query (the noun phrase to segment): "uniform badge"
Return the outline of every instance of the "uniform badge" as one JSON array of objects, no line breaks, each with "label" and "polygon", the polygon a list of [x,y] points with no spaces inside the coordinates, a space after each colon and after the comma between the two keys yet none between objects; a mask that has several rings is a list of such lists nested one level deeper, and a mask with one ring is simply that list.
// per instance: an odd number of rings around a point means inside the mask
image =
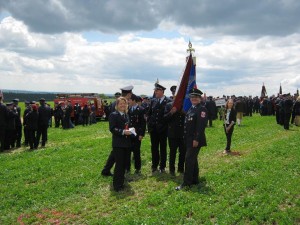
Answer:
[{"label": "uniform badge", "polygon": [[206,112],[202,111],[201,113],[201,117],[204,118],[206,117]]}]

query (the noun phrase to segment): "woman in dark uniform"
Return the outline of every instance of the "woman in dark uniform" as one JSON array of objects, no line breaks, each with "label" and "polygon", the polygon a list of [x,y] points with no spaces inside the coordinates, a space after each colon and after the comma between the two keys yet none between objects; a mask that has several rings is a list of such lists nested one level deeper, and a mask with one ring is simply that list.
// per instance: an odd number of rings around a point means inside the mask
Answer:
[{"label": "woman in dark uniform", "polygon": [[128,129],[129,125],[129,121],[127,113],[128,109],[128,105],[127,100],[123,97],[121,97],[116,100],[116,105],[115,107],[116,111],[110,114],[109,119],[109,128],[112,135],[112,141],[113,153],[115,160],[115,165],[113,177],[113,187],[115,191],[121,191],[124,187],[124,178],[127,159],[130,152],[131,143],[131,139],[130,137],[131,133]]},{"label": "woman in dark uniform", "polygon": [[231,139],[236,121],[236,117],[237,115],[236,111],[233,107],[234,104],[233,99],[229,99],[226,103],[225,107],[224,122],[224,129],[227,140],[227,144],[225,149],[223,153],[225,154],[229,154],[231,151],[230,152],[231,143]]}]

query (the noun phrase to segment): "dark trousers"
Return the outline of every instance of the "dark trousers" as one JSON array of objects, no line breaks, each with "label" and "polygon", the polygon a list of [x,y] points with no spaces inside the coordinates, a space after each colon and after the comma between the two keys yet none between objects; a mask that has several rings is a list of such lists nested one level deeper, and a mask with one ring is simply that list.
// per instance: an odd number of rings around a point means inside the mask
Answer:
[{"label": "dark trousers", "polygon": [[102,171],[103,174],[107,174],[111,172],[110,171],[113,166],[115,162],[115,158],[113,150],[109,153],[111,154],[109,155],[105,165]]},{"label": "dark trousers", "polygon": [[32,149],[33,149],[36,142],[36,130],[27,130],[28,134],[28,142],[31,150]]},{"label": "dark trousers", "polygon": [[27,146],[28,146],[29,142],[28,141],[28,132],[29,132],[27,128],[26,127],[25,125],[23,129],[24,135],[24,145]]},{"label": "dark trousers", "polygon": [[212,127],[213,120],[214,119],[210,118],[209,117],[208,122],[209,127]]},{"label": "dark trousers", "polygon": [[6,148],[4,147],[5,145],[5,136],[6,130],[4,129],[0,129],[0,151],[2,151]]},{"label": "dark trousers", "polygon": [[231,140],[234,129],[234,125],[232,126],[228,132],[229,133],[226,133],[226,129],[229,125],[230,124],[225,124],[224,127],[225,134],[226,136],[227,142],[225,150],[230,151],[231,144]]},{"label": "dark trousers", "polygon": [[276,120],[277,124],[281,124],[281,120],[280,122],[281,118],[279,109],[277,109],[276,112]]},{"label": "dark trousers", "polygon": [[285,113],[284,116],[284,124],[283,122],[284,126],[284,129],[288,130],[289,129],[289,125],[291,117],[291,113]]},{"label": "dark trousers", "polygon": [[6,130],[5,133],[4,148],[4,150],[9,150],[10,148],[14,148],[15,146],[15,130]]},{"label": "dark trousers", "polygon": [[22,126],[16,126],[15,133],[15,137],[16,147],[20,147],[21,146],[22,132]]},{"label": "dark trousers", "polygon": [[187,149],[185,159],[185,169],[184,173],[183,184],[184,186],[188,186],[199,183],[199,173],[198,156],[200,149],[200,147],[194,148],[191,146],[187,147]]},{"label": "dark trousers", "polygon": [[54,118],[55,122],[55,126],[57,129],[60,125],[61,123],[62,125],[62,117],[58,116],[55,116]]},{"label": "dark trousers", "polygon": [[35,144],[35,148],[37,148],[39,144],[41,136],[42,136],[42,146],[44,147],[46,143],[47,139],[47,133],[48,125],[39,125],[37,132],[36,140]]},{"label": "dark trousers", "polygon": [[125,172],[126,162],[126,157],[129,153],[130,149],[128,148],[113,148],[113,152],[112,150],[115,160],[116,164],[115,165],[113,179],[113,186],[114,190],[118,191],[124,187]]},{"label": "dark trousers", "polygon": [[137,137],[132,139],[132,148],[131,148],[127,158],[128,160],[126,168],[127,171],[130,171],[131,163],[131,152],[133,152],[134,164],[135,170],[141,170],[141,157],[140,152],[141,142]]},{"label": "dark trousers", "polygon": [[86,125],[88,125],[88,121],[89,117],[87,116],[83,116],[83,126]]},{"label": "dark trousers", "polygon": [[177,151],[178,148],[179,150],[178,169],[178,172],[184,172],[184,165],[186,150],[184,140],[183,138],[168,138],[169,147],[170,151],[169,158],[169,171],[171,172],[175,172],[175,163]]},{"label": "dark trousers", "polygon": [[166,148],[167,146],[167,130],[164,131],[159,133],[156,131],[154,131],[150,132],[151,147],[152,159],[152,169],[154,170],[158,169],[157,168],[159,164],[161,170],[164,170],[166,166],[166,162],[167,152]]}]

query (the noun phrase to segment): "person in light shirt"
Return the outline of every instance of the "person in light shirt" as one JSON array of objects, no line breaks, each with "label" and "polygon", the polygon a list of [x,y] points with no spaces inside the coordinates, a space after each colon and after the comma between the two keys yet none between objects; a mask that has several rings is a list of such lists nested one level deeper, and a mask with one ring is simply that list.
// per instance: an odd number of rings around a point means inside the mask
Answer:
[{"label": "person in light shirt", "polygon": [[226,103],[225,107],[224,121],[224,129],[227,141],[226,147],[223,153],[225,154],[229,154],[231,152],[230,147],[231,149],[231,140],[234,129],[234,125],[236,124],[237,115],[236,111],[233,106],[234,104],[233,99],[229,99]]}]

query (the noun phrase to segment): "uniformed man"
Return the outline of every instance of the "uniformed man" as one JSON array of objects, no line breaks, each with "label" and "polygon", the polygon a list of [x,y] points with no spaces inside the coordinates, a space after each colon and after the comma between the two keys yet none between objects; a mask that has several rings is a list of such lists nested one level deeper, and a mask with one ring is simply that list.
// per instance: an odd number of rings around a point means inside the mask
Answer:
[{"label": "uniformed man", "polygon": [[[114,155],[112,149],[110,153],[110,154],[102,171],[101,172],[102,175],[105,176],[112,176],[112,173],[110,171],[113,166],[115,162],[115,160]],[[126,98],[127,100],[128,101],[131,97],[133,88],[135,88],[131,85],[129,86],[128,86],[121,88],[121,96]],[[111,113],[115,111],[116,109],[116,101],[111,104]],[[114,94],[117,95],[117,94],[118,93]]]},{"label": "uniformed man", "polygon": [[130,163],[131,156],[131,152],[133,152],[134,160],[135,174],[139,174],[141,170],[141,153],[140,155],[141,142],[143,138],[145,135],[146,122],[144,116],[145,112],[143,107],[139,106],[137,103],[139,100],[139,96],[132,94],[131,98],[129,100],[129,107],[130,105],[128,112],[130,125],[135,128],[136,135],[131,135],[132,148],[128,157],[129,163],[128,161],[126,170],[130,172],[131,161]]},{"label": "uniformed man", "polygon": [[213,122],[211,122],[217,118],[217,109],[215,101],[214,101],[212,96],[209,96],[206,102],[205,101],[205,106],[208,112],[208,122],[209,120],[208,126],[212,128]]},{"label": "uniformed man", "polygon": [[25,109],[23,115],[23,124],[24,140],[24,145],[27,147],[29,143],[28,136],[28,131],[26,122],[25,118],[26,116],[31,110],[30,102],[29,101],[25,101]]},{"label": "uniformed man", "polygon": [[19,100],[20,99],[13,99],[13,105],[14,109],[17,113],[17,117],[15,117],[15,135],[14,133],[15,140],[15,144],[16,148],[17,148],[21,147],[22,131],[21,113],[21,108],[18,106]]},{"label": "uniformed man", "polygon": [[164,95],[165,87],[155,82],[155,97],[151,101],[147,115],[148,121],[148,130],[150,134],[151,147],[152,159],[152,172],[156,172],[159,165],[160,172],[163,173],[165,172],[167,153],[166,146],[167,148],[167,134],[168,128],[166,120],[164,118],[164,113],[166,104],[172,101],[172,100]]},{"label": "uniformed man", "polygon": [[2,103],[2,99],[3,97],[1,93],[0,96],[0,152],[5,150],[5,143],[6,131],[8,116],[8,110],[6,106]]},{"label": "uniformed man", "polygon": [[185,126],[184,130],[186,147],[185,168],[183,182],[180,186],[176,187],[176,190],[180,190],[185,187],[188,187],[192,185],[197,185],[199,182],[199,176],[198,155],[201,147],[206,145],[205,129],[207,122],[207,109],[201,105],[201,98],[202,92],[198,89],[194,88],[190,90],[189,95],[192,105],[188,112],[186,113],[185,120]]},{"label": "uniformed man", "polygon": [[47,133],[49,122],[50,117],[51,115],[50,108],[47,106],[44,98],[39,99],[40,105],[38,108],[38,127],[35,145],[34,146],[35,149],[37,149],[40,141],[41,136],[42,137],[42,141],[41,146],[44,148],[47,140]]},{"label": "uniformed man", "polygon": [[[182,173],[184,172],[184,165],[186,150],[184,142],[184,126],[185,114],[183,111],[179,111],[174,107],[173,106],[173,102],[169,102],[166,106],[164,116],[168,124],[168,140],[170,152],[169,155],[169,171],[171,175],[175,176],[175,164],[177,149],[179,149],[179,153],[178,164],[177,172]],[[176,96],[175,97],[176,86],[172,86],[170,89],[173,95],[173,100],[175,100]]]},{"label": "uniformed man", "polygon": [[286,94],[283,104],[284,117],[284,121],[283,122],[284,128],[285,130],[289,130],[289,125],[291,117],[293,107],[293,103],[292,98],[290,95],[291,94]]},{"label": "uniformed man", "polygon": [[5,137],[4,144],[5,142],[4,149],[4,150],[8,150],[15,147],[15,130],[16,118],[18,117],[18,113],[17,112],[14,108],[14,106],[13,102],[10,102],[6,104],[7,110],[8,108],[8,113],[6,126]]}]

